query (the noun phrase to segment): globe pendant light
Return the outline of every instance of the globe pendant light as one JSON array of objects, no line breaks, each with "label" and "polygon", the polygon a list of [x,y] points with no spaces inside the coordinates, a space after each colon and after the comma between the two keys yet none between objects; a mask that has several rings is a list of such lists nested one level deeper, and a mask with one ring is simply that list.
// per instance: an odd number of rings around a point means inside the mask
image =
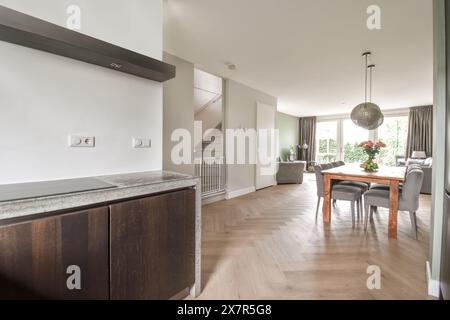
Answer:
[{"label": "globe pendant light", "polygon": [[[376,65],[368,65],[368,58],[372,52],[366,52],[362,54],[365,58],[365,102],[360,104],[354,108],[351,114],[351,118],[354,123],[358,126],[368,130],[373,130],[377,128],[383,124],[384,120],[384,116],[380,109],[378,105],[372,103],[372,77],[373,69]],[[367,80],[368,76],[367,71],[370,70],[370,99],[368,102],[367,91]]]}]

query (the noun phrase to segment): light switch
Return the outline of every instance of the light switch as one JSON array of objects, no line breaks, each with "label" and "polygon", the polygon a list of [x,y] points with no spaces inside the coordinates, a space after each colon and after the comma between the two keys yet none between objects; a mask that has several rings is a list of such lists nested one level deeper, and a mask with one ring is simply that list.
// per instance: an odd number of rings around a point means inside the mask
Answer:
[{"label": "light switch", "polygon": [[69,136],[69,146],[71,147],[75,147],[94,148],[95,146],[95,137],[93,136]]},{"label": "light switch", "polygon": [[133,138],[133,147],[136,148],[151,148],[151,139],[141,138]]}]

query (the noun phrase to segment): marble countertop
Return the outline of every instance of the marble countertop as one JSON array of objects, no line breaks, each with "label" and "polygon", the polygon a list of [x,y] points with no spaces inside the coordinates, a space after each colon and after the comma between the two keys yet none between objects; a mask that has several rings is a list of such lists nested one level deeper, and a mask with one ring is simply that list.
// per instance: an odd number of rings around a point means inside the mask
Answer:
[{"label": "marble countertop", "polygon": [[[88,206],[106,203],[124,199],[142,196],[184,188],[195,186],[199,183],[199,179],[195,177],[171,172],[161,171],[150,171],[144,172],[92,177],[98,180],[114,186],[113,188],[102,189],[31,198],[27,199],[6,201],[0,202],[0,220],[11,219],[32,215]],[[3,189],[8,188],[8,185],[2,185]],[[20,187],[20,184],[15,184],[14,188]]]}]

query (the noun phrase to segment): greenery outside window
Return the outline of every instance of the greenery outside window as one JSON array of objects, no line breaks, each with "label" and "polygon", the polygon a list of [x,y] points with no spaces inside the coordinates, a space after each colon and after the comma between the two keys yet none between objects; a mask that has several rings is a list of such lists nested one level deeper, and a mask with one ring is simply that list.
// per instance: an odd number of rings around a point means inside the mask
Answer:
[{"label": "greenery outside window", "polygon": [[360,163],[366,160],[367,156],[363,152],[358,146],[361,142],[369,140],[382,141],[387,145],[379,155],[377,160],[380,165],[393,166],[397,165],[397,159],[401,158],[405,153],[407,139],[408,125],[408,114],[403,112],[389,115],[386,111],[384,124],[377,129],[372,131],[368,131],[357,126],[349,119],[344,117],[336,119],[318,120],[317,125],[316,147],[317,153],[316,160],[320,163],[325,163],[342,160],[348,163]]},{"label": "greenery outside window", "polygon": [[383,148],[378,158],[379,164],[391,166],[395,166],[398,158],[404,156],[406,152],[406,148],[408,129],[408,116],[401,116],[397,117],[386,117],[384,122],[382,126],[378,128],[377,136],[379,140],[383,141],[387,147]]},{"label": "greenery outside window", "polygon": [[320,163],[325,163],[335,161],[337,160],[338,151],[337,142],[337,131],[338,125],[337,121],[328,121],[326,122],[318,122],[316,129],[317,161]]}]

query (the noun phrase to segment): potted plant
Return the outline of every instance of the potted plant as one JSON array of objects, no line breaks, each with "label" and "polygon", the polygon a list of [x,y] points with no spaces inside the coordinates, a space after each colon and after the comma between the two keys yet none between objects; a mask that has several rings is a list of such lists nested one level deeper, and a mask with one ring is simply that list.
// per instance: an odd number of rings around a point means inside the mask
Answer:
[{"label": "potted plant", "polygon": [[368,160],[361,164],[361,168],[368,172],[373,172],[377,171],[379,167],[375,160],[376,155],[380,153],[380,150],[387,146],[382,141],[374,142],[370,140],[369,141],[365,141],[359,144],[359,147],[363,149],[363,150],[368,156]]}]

